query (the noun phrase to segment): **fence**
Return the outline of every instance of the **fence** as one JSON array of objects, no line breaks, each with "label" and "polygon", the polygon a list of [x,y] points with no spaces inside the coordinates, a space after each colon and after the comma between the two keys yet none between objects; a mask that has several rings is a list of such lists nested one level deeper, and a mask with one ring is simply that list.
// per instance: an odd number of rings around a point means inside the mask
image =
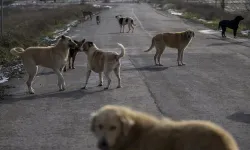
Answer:
[{"label": "fence", "polygon": [[250,0],[185,0],[186,2],[191,3],[199,3],[212,5],[223,9],[227,11],[234,12],[244,12],[248,11],[249,13],[250,9]]}]

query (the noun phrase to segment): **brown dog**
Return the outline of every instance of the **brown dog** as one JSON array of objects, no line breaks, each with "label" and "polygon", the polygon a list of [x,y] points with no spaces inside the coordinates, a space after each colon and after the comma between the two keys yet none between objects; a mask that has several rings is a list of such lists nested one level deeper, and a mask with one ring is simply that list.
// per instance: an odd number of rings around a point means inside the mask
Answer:
[{"label": "brown dog", "polygon": [[[172,32],[166,33],[158,34],[153,37],[151,45],[149,49],[143,52],[148,52],[153,49],[154,45],[156,49],[156,52],[154,56],[154,59],[155,65],[163,66],[162,65],[160,62],[160,60],[161,56],[165,49],[165,47],[176,48],[178,51],[177,60],[178,66],[186,65],[183,62],[183,55],[184,51],[195,35],[193,31],[189,30],[181,32],[177,32],[171,33]],[[158,64],[157,65],[156,59],[158,60]]]},{"label": "brown dog", "polygon": [[14,55],[18,56],[22,59],[23,63],[25,69],[29,75],[28,81],[26,82],[30,94],[34,94],[35,92],[33,88],[32,87],[32,83],[37,73],[38,67],[38,65],[45,67],[50,68],[56,73],[58,77],[58,81],[59,91],[64,91],[66,86],[65,83],[64,78],[62,74],[62,70],[66,63],[69,51],[69,47],[74,46],[76,46],[76,44],[70,37],[62,35],[60,38],[54,46],[42,47],[36,46],[38,47],[29,47],[25,49],[19,47],[13,48],[9,51]]},{"label": "brown dog", "polygon": [[236,142],[230,133],[225,130],[212,122],[197,120],[175,121],[168,118],[162,118],[160,119],[145,113],[133,110],[129,108],[121,106],[111,105],[106,105],[98,110],[96,113],[91,114],[92,118],[91,123],[91,131],[94,133],[98,140],[98,148],[101,150],[239,150]]},{"label": "brown dog", "polygon": [[[72,45],[69,50],[68,61],[69,69],[75,69],[74,65],[75,59],[75,58],[77,54],[80,50],[80,49],[85,41],[85,39],[84,39],[81,41],[74,40],[74,42],[78,45],[74,47]],[[67,67],[66,66],[68,65],[65,65],[64,70],[65,73],[67,71]],[[71,61],[72,59],[72,63]]]},{"label": "brown dog", "polygon": [[115,71],[114,72],[118,80],[118,84],[117,88],[121,88],[120,68],[121,65],[120,60],[125,54],[125,49],[123,45],[119,43],[117,43],[118,45],[121,49],[121,53],[119,54],[115,52],[107,51],[103,51],[96,46],[93,42],[88,41],[84,43],[82,47],[83,50],[87,56],[88,60],[87,71],[86,79],[84,87],[81,89],[85,89],[87,85],[89,77],[90,77],[91,71],[93,71],[97,73],[99,73],[99,85],[97,86],[102,86],[103,84],[102,73],[104,73],[104,74],[108,80],[108,84],[107,85],[104,89],[108,89],[110,85],[111,81],[110,76],[111,71]]}]

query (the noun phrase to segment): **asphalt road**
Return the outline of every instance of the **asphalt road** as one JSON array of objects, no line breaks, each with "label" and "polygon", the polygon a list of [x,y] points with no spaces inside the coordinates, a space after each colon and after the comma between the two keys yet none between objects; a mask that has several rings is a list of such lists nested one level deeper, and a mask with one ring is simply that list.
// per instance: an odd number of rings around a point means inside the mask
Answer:
[{"label": "asphalt road", "polygon": [[[120,41],[126,48],[126,55],[122,60],[121,76],[123,88],[116,89],[117,81],[116,76],[112,74],[111,90],[103,91],[102,87],[97,87],[98,81],[98,74],[92,73],[86,90],[79,90],[84,85],[86,69],[86,58],[84,53],[79,53],[76,59],[76,70],[70,70],[64,74],[67,88],[65,92],[58,92],[56,75],[48,69],[41,68],[34,82],[35,95],[26,95],[27,88],[25,84],[27,77],[20,79],[13,79],[8,83],[16,87],[10,90],[10,96],[0,102],[0,150],[49,150],[54,149],[59,150],[95,150],[95,139],[89,129],[89,117],[90,113],[106,104],[114,104],[125,105],[160,116],[164,115],[178,119],[202,119],[214,121],[231,132],[239,144],[241,150],[250,150],[250,144],[250,79],[250,60],[249,41],[243,39],[231,40],[233,39],[221,40],[219,32],[209,34],[201,33],[206,27],[183,20],[170,14],[162,15],[156,12],[146,4],[115,4],[119,5],[101,13],[102,22],[99,26],[95,24],[95,19],[86,22],[71,30],[70,35],[79,40],[83,38],[95,42],[99,48],[120,52],[116,43]],[[196,36],[184,53],[184,60],[186,66],[178,67],[176,61],[177,50],[167,48],[162,57],[163,68],[154,66],[153,57],[155,50],[147,53],[142,52],[151,45],[151,37],[157,33],[169,31],[181,31],[189,28],[194,29]],[[114,16],[118,14],[133,16],[137,25],[134,33],[128,33],[120,34],[118,24]],[[104,77],[104,85],[106,81]]]}]

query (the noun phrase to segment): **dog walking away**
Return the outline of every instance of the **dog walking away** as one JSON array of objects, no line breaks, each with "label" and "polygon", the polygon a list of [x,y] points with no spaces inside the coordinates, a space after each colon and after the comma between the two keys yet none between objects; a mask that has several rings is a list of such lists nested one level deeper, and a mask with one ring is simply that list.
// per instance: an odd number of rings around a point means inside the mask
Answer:
[{"label": "dog walking away", "polygon": [[73,46],[78,46],[77,45],[70,37],[62,35],[55,45],[54,46],[42,47],[30,47],[24,50],[24,49],[19,47],[13,48],[9,51],[14,55],[19,56],[22,60],[24,67],[27,72],[29,76],[27,82],[26,82],[30,94],[34,94],[35,92],[33,88],[32,87],[33,80],[37,73],[38,67],[38,65],[45,67],[50,68],[55,72],[58,77],[58,81],[59,91],[61,91],[65,90],[65,83],[64,78],[62,74],[62,70],[66,63],[68,58],[69,48]]},{"label": "dog walking away", "polygon": [[226,34],[226,29],[228,28],[233,29],[234,38],[236,38],[236,36],[238,28],[240,21],[244,20],[245,19],[241,16],[236,16],[234,20],[222,20],[220,21],[218,27],[218,29],[219,31],[221,27],[222,31],[222,34],[221,32],[222,37],[226,38],[224,37],[226,37],[225,32]]},{"label": "dog walking away", "polygon": [[[69,69],[75,69],[74,64],[77,53],[79,52],[82,46],[85,41],[85,39],[84,39],[81,41],[74,40],[74,41],[77,45],[76,47],[74,46],[70,46],[68,58],[68,61]],[[65,65],[64,70],[65,73],[67,71],[67,67],[66,66],[68,65]],[[71,61],[72,59],[72,63]]]},{"label": "dog walking away", "polygon": [[[174,48],[178,50],[177,61],[178,66],[186,65],[183,62],[183,55],[184,51],[195,35],[193,31],[191,30],[185,30],[187,31],[177,32],[169,32],[155,35],[152,39],[152,42],[150,48],[143,52],[148,52],[153,49],[154,46],[156,48],[156,52],[154,56],[154,59],[155,65],[162,66],[163,66],[160,61],[162,53],[164,52],[166,46],[167,47]],[[158,64],[156,61],[157,58]]]},{"label": "dog walking away", "polygon": [[199,120],[180,120],[176,121],[166,117],[158,118],[152,115],[123,106],[113,105],[105,105],[95,112],[91,113],[90,129],[97,139],[97,147],[101,150],[239,150],[238,145],[232,135],[227,131],[218,125],[209,121]]},{"label": "dog walking away", "polygon": [[125,25],[129,25],[128,26],[129,29],[127,33],[129,33],[129,32],[131,29],[132,27],[132,34],[134,30],[134,26],[135,28],[136,24],[134,24],[134,22],[133,18],[129,17],[123,17],[120,15],[115,16],[116,20],[117,19],[120,26],[120,34],[122,31],[122,27],[123,29],[123,34],[124,32]]},{"label": "dog walking away", "polygon": [[90,11],[83,11],[82,9],[82,13],[84,20],[86,16],[90,16],[88,17],[92,20],[93,13]]},{"label": "dog walking away", "polygon": [[96,17],[96,21],[97,25],[99,25],[101,20],[100,16],[98,14]]},{"label": "dog walking away", "polygon": [[110,72],[113,70],[118,80],[118,84],[117,88],[121,88],[121,84],[120,69],[121,65],[120,58],[122,58],[125,54],[125,49],[123,45],[119,43],[117,43],[120,48],[121,46],[121,53],[119,54],[115,52],[109,52],[111,51],[105,52],[97,47],[93,42],[88,41],[83,44],[82,49],[84,51],[87,56],[88,62],[87,66],[87,70],[86,81],[84,87],[81,89],[85,89],[87,85],[91,72],[92,71],[99,73],[99,85],[97,86],[102,86],[103,84],[103,76],[102,74],[103,72],[108,81],[108,83],[106,87],[103,89],[108,89],[110,85],[111,81],[110,76]]}]

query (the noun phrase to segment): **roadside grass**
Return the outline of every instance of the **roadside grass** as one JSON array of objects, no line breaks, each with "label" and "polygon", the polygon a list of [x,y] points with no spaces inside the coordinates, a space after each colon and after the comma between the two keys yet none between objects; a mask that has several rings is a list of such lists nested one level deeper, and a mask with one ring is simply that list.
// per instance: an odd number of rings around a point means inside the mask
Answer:
[{"label": "roadside grass", "polygon": [[[0,39],[0,68],[11,68],[7,70],[10,78],[18,76],[20,69],[10,69],[15,65],[20,63],[20,59],[10,54],[9,50],[14,47],[21,47],[26,48],[30,46],[43,45],[48,45],[40,40],[41,38],[47,36],[52,36],[53,32],[57,29],[63,27],[67,24],[74,20],[80,19],[82,17],[81,10],[96,12],[100,12],[101,8],[97,8],[87,4],[72,4],[70,5],[65,5],[54,8],[44,8],[30,7],[8,8],[4,8],[4,22],[3,27],[4,30],[3,35]],[[9,87],[4,84],[0,84],[0,99],[2,99],[5,94],[5,89]]]},{"label": "roadside grass", "polygon": [[[248,12],[236,12],[232,13],[224,11],[221,9],[217,7],[203,3],[197,3],[197,4],[185,2],[182,0],[164,0],[159,3],[161,8],[165,5],[168,5],[167,9],[174,9],[183,13],[181,17],[197,22],[204,24],[207,27],[216,30],[218,30],[218,24],[220,20],[230,20],[234,19],[237,15],[242,15],[244,18],[244,20],[240,22],[238,32],[238,36],[246,37],[246,35],[241,34],[240,31],[249,30],[250,30],[250,13]],[[226,32],[232,33],[234,32],[230,29]],[[153,3],[156,0],[152,0]]]},{"label": "roadside grass", "polygon": [[90,5],[82,4],[73,4],[71,5],[61,6],[57,8],[50,9],[48,8],[32,8],[28,7],[20,8],[5,8],[4,11],[5,12],[4,17],[4,30],[3,35],[0,39],[0,65],[4,65],[9,62],[16,58],[9,53],[9,50],[14,47],[19,46],[25,48],[32,46],[39,45],[43,45],[40,40],[42,36],[49,35],[56,29],[61,27],[73,20],[79,19],[79,16],[81,16],[81,10],[90,10],[94,12],[99,11],[101,8],[96,8]]}]

